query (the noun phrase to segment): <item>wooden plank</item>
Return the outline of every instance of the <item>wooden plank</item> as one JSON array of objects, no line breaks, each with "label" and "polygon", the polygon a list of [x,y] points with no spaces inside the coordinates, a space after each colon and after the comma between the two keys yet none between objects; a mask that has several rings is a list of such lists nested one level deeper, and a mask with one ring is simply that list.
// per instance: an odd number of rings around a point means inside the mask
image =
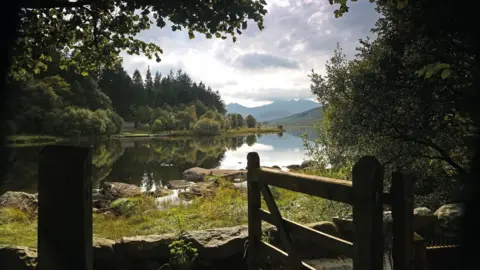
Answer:
[{"label": "wooden plank", "polygon": [[351,204],[353,200],[352,182],[350,181],[300,174],[280,171],[272,169],[262,168],[260,171],[259,179],[262,183],[278,187],[319,197],[340,202]]},{"label": "wooden plank", "polygon": [[392,172],[392,184],[391,188],[392,200],[392,212],[393,224],[392,228],[393,234],[393,265],[394,269],[414,270],[414,241],[413,218],[413,184],[411,178],[399,172]]},{"label": "wooden plank", "polygon": [[92,201],[91,170],[92,164],[91,149],[86,147],[60,146],[47,146],[40,152],[38,172],[38,198],[39,202],[38,215],[38,270],[93,270],[93,254]]},{"label": "wooden plank", "polygon": [[[260,245],[260,252],[264,257],[271,256],[274,260],[279,261],[286,265],[288,265],[288,264],[291,259],[287,253],[280,249],[261,240]],[[316,269],[309,265],[303,262],[301,262],[300,270],[301,269],[312,270],[316,270]]]},{"label": "wooden plank", "polygon": [[296,252],[293,248],[292,240],[289,232],[284,225],[284,221],[271,193],[271,191],[268,186],[264,184],[260,184],[262,193],[265,201],[270,211],[270,215],[272,224],[276,226],[281,240],[285,247],[289,256],[289,261],[288,265],[293,269],[300,269],[301,262]]},{"label": "wooden plank", "polygon": [[369,156],[362,157],[354,166],[352,171],[353,181],[353,193],[354,197],[353,208],[354,239],[353,244],[353,270],[362,270],[366,269],[373,270],[383,270],[383,205],[381,202],[381,195],[383,191],[383,177],[384,171],[382,166],[375,157]]},{"label": "wooden plank", "polygon": [[[285,226],[290,233],[297,235],[306,239],[311,239],[338,254],[350,257],[352,257],[353,251],[353,243],[330,235],[307,227],[293,221],[283,218]],[[273,218],[271,214],[261,209],[259,213],[261,219],[271,224],[275,224]]]},{"label": "wooden plank", "polygon": [[254,152],[250,152],[247,156],[247,180],[248,212],[248,240],[249,244],[247,257],[249,270],[259,270],[259,246],[262,234],[261,227],[261,220],[259,216],[259,210],[261,207],[261,195],[258,181],[260,166],[260,159],[258,153]]},{"label": "wooden plank", "polygon": [[387,205],[392,205],[392,197],[390,193],[382,193],[381,198],[381,200],[382,204]]}]

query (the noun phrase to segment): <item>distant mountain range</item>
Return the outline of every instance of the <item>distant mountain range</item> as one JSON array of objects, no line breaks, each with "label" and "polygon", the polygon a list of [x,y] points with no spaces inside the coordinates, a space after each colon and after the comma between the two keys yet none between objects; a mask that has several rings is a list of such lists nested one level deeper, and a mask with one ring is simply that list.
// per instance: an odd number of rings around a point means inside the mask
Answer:
[{"label": "distant mountain range", "polygon": [[299,113],[284,117],[278,119],[274,119],[268,122],[273,123],[278,125],[289,126],[313,126],[313,124],[317,121],[321,119],[322,115],[322,109],[321,107],[317,107],[312,109]]},{"label": "distant mountain range", "polygon": [[305,99],[298,99],[300,100],[277,101],[273,102],[273,103],[261,106],[249,108],[236,103],[228,104],[226,107],[228,113],[237,113],[246,116],[250,114],[255,117],[259,121],[269,121],[274,119],[278,119],[286,117],[309,110],[316,108],[320,105],[313,101]]}]

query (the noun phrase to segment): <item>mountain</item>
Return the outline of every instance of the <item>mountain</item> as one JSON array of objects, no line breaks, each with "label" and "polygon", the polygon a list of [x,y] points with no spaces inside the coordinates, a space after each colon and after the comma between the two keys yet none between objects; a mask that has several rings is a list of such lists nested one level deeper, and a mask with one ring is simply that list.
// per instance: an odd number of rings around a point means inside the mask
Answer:
[{"label": "mountain", "polygon": [[298,99],[300,100],[277,101],[273,102],[273,103],[261,106],[249,108],[236,103],[228,104],[226,107],[228,113],[237,113],[246,116],[250,114],[255,117],[259,121],[267,121],[271,120],[286,117],[295,114],[303,112],[307,110],[315,108],[319,106],[319,104],[313,101],[305,99]]},{"label": "mountain", "polygon": [[280,125],[280,124],[284,126],[313,126],[316,120],[317,121],[321,119],[322,115],[322,109],[321,107],[317,107],[303,112],[280,118],[269,121],[270,123]]}]

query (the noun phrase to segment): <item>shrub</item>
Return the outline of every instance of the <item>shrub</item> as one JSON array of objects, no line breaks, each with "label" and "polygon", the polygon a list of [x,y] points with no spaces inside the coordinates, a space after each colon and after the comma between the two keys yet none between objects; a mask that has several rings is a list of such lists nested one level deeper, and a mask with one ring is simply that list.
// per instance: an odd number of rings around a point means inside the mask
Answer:
[{"label": "shrub", "polygon": [[161,120],[160,119],[156,119],[152,125],[151,128],[152,132],[162,131],[163,129],[163,124]]},{"label": "shrub", "polygon": [[284,129],[283,125],[279,125],[278,124],[277,129],[279,129],[283,130]]},{"label": "shrub", "polygon": [[221,124],[213,120],[206,118],[202,118],[196,123],[194,127],[194,131],[198,134],[205,135],[213,135],[218,134],[221,128]]},{"label": "shrub", "polygon": [[192,247],[190,242],[187,243],[183,240],[173,241],[169,246],[170,250],[170,259],[169,266],[173,269],[193,269],[193,264],[198,255],[197,249]]}]

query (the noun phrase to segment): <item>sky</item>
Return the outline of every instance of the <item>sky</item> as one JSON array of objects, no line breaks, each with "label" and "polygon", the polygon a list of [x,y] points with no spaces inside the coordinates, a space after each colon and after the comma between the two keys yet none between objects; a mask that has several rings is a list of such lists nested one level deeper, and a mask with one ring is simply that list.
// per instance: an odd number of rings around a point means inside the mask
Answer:
[{"label": "sky", "polygon": [[379,15],[374,11],[375,5],[365,0],[350,3],[350,11],[341,18],[335,18],[333,14],[335,7],[330,5],[327,0],[266,0],[268,13],[264,18],[264,28],[261,32],[253,22],[249,22],[248,27],[235,43],[229,38],[225,40],[217,39],[207,39],[202,35],[197,33],[195,39],[190,40],[186,31],[172,31],[168,25],[162,29],[154,26],[138,35],[139,39],[155,43],[161,47],[164,53],[161,55],[162,61],[158,63],[143,56],[123,54],[124,67],[130,75],[137,68],[143,75],[149,67],[152,72],[168,73],[170,69],[182,69],[196,82],[202,81],[214,90],[218,90],[226,104],[237,103],[249,107],[259,106],[278,100],[287,100],[301,98],[314,98],[310,90],[310,81],[308,76],[313,70],[324,75],[326,62],[331,57],[338,42],[348,57],[353,57],[360,38],[374,37],[370,31]]}]

